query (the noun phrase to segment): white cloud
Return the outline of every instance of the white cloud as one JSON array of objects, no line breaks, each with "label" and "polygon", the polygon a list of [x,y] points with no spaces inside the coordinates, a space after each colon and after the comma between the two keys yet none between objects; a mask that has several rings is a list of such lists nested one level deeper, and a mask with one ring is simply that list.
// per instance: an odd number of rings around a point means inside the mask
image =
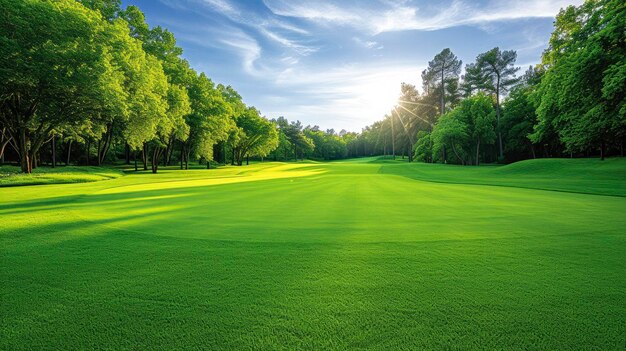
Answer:
[{"label": "white cloud", "polygon": [[226,0],[202,0],[203,3],[208,5],[214,9],[216,11],[224,14],[230,16],[239,16],[240,12],[235,8],[236,7]]},{"label": "white cloud", "polygon": [[308,35],[308,32],[294,25],[277,20],[272,18],[268,20],[262,19],[256,14],[248,12],[243,12],[233,3],[227,0],[189,0],[172,2],[172,0],[159,0],[163,3],[172,8],[181,9],[198,13],[209,18],[214,19],[213,15],[200,10],[199,12],[197,8],[188,4],[197,4],[208,7],[211,11],[216,12],[224,16],[231,21],[237,24],[243,25],[288,49],[295,51],[296,54],[306,56],[318,50],[317,47],[306,45],[294,39],[288,38],[280,33],[280,30],[286,30],[301,35]]},{"label": "white cloud", "polygon": [[354,11],[347,8],[343,8],[327,1],[306,1],[264,0],[264,4],[276,15],[288,17],[296,17],[316,21],[322,21],[336,23],[343,23],[348,24],[360,20],[360,15]]},{"label": "white cloud", "polygon": [[318,48],[301,44],[296,41],[289,39],[262,26],[256,28],[263,35],[287,48],[294,50],[298,55],[306,56],[318,50]]},{"label": "white cloud", "polygon": [[232,51],[236,55],[240,57],[242,64],[242,69],[247,73],[251,75],[258,76],[262,75],[264,68],[256,62],[262,57],[262,49],[258,41],[240,29],[232,26],[212,27],[188,26],[182,23],[169,21],[168,24],[176,27],[176,37],[180,40],[188,42],[206,48]]},{"label": "white cloud", "polygon": [[362,39],[358,37],[353,37],[353,41],[360,46],[361,46],[368,49],[375,49],[379,50],[384,48],[384,46],[375,41],[365,40]]},{"label": "white cloud", "polygon": [[353,131],[358,131],[362,127],[380,119],[393,108],[400,93],[400,85],[403,81],[420,86],[421,81],[419,72],[424,68],[411,63],[397,63],[395,64],[347,65],[322,71],[312,69],[293,67],[276,74],[273,84],[281,90],[288,90],[292,96],[288,103],[280,101],[285,111],[277,108],[275,99],[269,96],[258,103],[258,107],[271,117],[283,115],[289,119],[299,119],[305,124],[317,124],[324,128],[346,129]]},{"label": "white cloud", "polygon": [[454,0],[450,3],[441,5],[435,10],[423,10],[414,6],[409,6],[406,2],[388,3],[383,7],[368,8],[361,6],[340,6],[327,1],[279,0],[263,0],[267,7],[278,16],[299,18],[326,25],[331,24],[354,27],[364,30],[373,35],[385,32],[412,30],[436,30],[463,25],[479,25],[491,22],[529,18],[541,18],[554,17],[558,12],[560,8],[573,4],[580,4],[583,0],[493,0],[485,6],[479,6],[466,0]]},{"label": "white cloud", "polygon": [[258,59],[261,58],[261,48],[257,41],[253,38],[240,31],[231,34],[230,36],[221,38],[219,41],[223,44],[234,49],[239,56],[241,57],[244,71],[252,75],[260,75],[261,73],[255,64]]}]

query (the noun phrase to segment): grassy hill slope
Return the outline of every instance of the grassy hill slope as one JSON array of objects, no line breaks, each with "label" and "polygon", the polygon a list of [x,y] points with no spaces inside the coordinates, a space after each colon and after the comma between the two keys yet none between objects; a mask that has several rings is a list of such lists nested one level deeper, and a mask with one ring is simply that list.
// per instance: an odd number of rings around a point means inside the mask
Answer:
[{"label": "grassy hill slope", "polygon": [[626,158],[611,158],[604,161],[597,159],[540,159],[523,161],[503,166],[461,166],[434,164],[414,163],[409,167],[399,162],[383,162],[381,169],[381,173],[400,175],[414,179],[437,182],[468,184],[476,184],[530,188],[607,195],[626,196]]}]

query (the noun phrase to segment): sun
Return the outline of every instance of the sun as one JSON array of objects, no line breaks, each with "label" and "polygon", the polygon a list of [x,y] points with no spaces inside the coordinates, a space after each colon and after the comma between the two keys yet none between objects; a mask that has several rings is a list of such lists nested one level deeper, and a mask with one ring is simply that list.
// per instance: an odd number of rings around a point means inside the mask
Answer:
[{"label": "sun", "polygon": [[380,76],[368,81],[358,87],[357,92],[359,99],[363,104],[364,110],[368,115],[375,115],[378,119],[391,112],[393,108],[397,105],[400,94],[400,85],[402,81],[393,76],[388,77]]}]

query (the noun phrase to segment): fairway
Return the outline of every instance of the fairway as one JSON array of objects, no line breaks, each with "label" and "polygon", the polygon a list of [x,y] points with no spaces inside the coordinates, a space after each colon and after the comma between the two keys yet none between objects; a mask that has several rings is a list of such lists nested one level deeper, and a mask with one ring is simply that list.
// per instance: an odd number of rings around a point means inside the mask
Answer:
[{"label": "fairway", "polygon": [[597,160],[537,160],[499,167],[468,167],[420,164],[369,158],[339,162],[259,163],[244,167],[226,167],[214,170],[164,170],[157,174],[140,173],[89,183],[0,188],[0,350],[115,349],[260,349],[407,349],[623,350],[626,340],[626,163],[623,159]]}]

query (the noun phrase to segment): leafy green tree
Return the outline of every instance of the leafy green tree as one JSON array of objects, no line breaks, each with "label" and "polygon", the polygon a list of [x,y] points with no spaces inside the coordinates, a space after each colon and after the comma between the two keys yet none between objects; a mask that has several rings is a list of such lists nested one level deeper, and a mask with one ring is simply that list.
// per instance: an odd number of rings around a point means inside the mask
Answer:
[{"label": "leafy green tree", "polygon": [[404,133],[404,138],[408,143],[407,148],[409,151],[409,162],[412,161],[413,155],[411,150],[413,150],[416,142],[416,136],[418,132],[423,130],[430,131],[436,119],[437,113],[436,108],[432,105],[424,101],[424,98],[419,93],[414,85],[403,83],[401,85],[401,94],[394,112],[396,113],[400,124]]},{"label": "leafy green tree", "polygon": [[165,116],[157,126],[157,131],[155,137],[151,142],[152,146],[152,159],[151,157],[152,172],[157,173],[162,154],[162,152],[167,150],[168,146],[171,145],[171,140],[176,139],[185,142],[188,136],[190,128],[186,123],[184,116],[188,115],[191,111],[191,106],[186,89],[177,85],[169,85],[167,95],[167,108]]},{"label": "leafy green tree", "polygon": [[105,112],[124,113],[122,76],[114,67],[106,33],[107,23],[103,21],[98,13],[88,9],[75,1],[61,0],[53,2],[0,0],[0,11],[2,18],[0,25],[0,55],[4,58],[0,64],[0,79],[3,83],[0,87],[0,119],[17,146],[23,172],[30,173],[33,167],[33,160],[40,148],[49,138],[53,128],[79,126],[92,116]]},{"label": "leafy green tree", "polygon": [[313,151],[315,146],[312,140],[303,133],[303,127],[300,121],[291,121],[288,125],[281,128],[284,132],[286,136],[293,148],[293,152],[294,158],[297,161],[299,157],[309,153]]},{"label": "leafy green tree", "polygon": [[467,155],[463,148],[468,144],[470,137],[468,130],[467,125],[460,116],[460,111],[456,109],[441,116],[434,129],[431,135],[433,143],[433,152],[436,154],[448,145],[450,147],[460,164],[465,164]]},{"label": "leafy green tree", "polygon": [[223,94],[216,88],[211,80],[202,72],[200,75],[194,78],[188,92],[191,105],[191,113],[185,116],[186,123],[189,127],[189,135],[186,141],[182,143],[181,164],[184,163],[187,169],[189,160],[192,155],[210,160],[213,158],[213,146],[218,142],[226,140],[229,136],[229,133],[234,127],[231,104],[225,101]]},{"label": "leafy green tree", "polygon": [[141,10],[137,7],[132,5],[119,12],[119,16],[127,22],[129,27],[131,31],[131,35],[135,38],[139,39],[143,42],[146,42],[149,35],[150,29],[148,25],[145,20],[145,16]]},{"label": "leafy green tree", "polygon": [[[517,160],[531,157],[536,159],[535,143],[532,142],[530,137],[537,122],[536,106],[531,97],[541,79],[542,74],[541,70],[531,66],[523,76],[520,84],[514,88],[504,102],[502,112],[502,127],[504,131],[503,135],[505,142],[505,154],[508,160]],[[546,140],[543,142],[550,142]]]},{"label": "leafy green tree", "polygon": [[538,104],[537,113],[539,121],[532,136],[534,142],[540,141],[552,132],[556,132],[568,152],[579,152],[595,148],[600,149],[600,158],[604,159],[608,145],[621,145],[623,151],[623,141],[626,136],[626,56],[624,37],[626,30],[626,7],[621,0],[589,0],[579,7],[570,6],[559,13],[548,49],[544,52],[543,63],[546,71],[537,90],[533,95]]},{"label": "leafy green tree", "polygon": [[501,96],[506,93],[509,89],[517,83],[519,79],[515,75],[519,68],[514,66],[518,54],[514,50],[506,51],[501,51],[497,46],[493,49],[478,55],[476,64],[482,69],[482,76],[486,79],[484,87],[495,95],[497,128],[499,153],[500,159],[503,160],[504,156],[504,152],[502,138],[502,131],[500,125],[501,110],[500,105]]},{"label": "leafy green tree", "polygon": [[475,96],[462,101],[460,108],[462,112],[468,115],[469,119],[469,130],[471,131],[471,135],[476,144],[476,150],[475,163],[478,167],[480,158],[480,149],[481,143],[486,144],[491,144],[495,141],[496,135],[494,129],[496,119],[492,101],[489,96],[483,94],[479,94]]},{"label": "leafy green tree", "polygon": [[111,50],[112,62],[121,76],[121,85],[122,91],[117,94],[121,98],[116,102],[123,104],[124,109],[119,111],[108,110],[90,118],[94,128],[98,127],[100,131],[91,129],[91,137],[97,140],[97,160],[99,165],[103,163],[111,145],[114,137],[132,139],[125,142],[136,147],[153,138],[156,134],[156,129],[163,117],[163,111],[167,111],[167,93],[168,85],[160,61],[155,57],[145,53],[142,42],[131,37],[127,23],[119,19],[108,26],[107,36]]},{"label": "leafy green tree", "polygon": [[482,90],[484,90],[487,84],[487,78],[484,71],[482,67],[476,63],[470,63],[465,66],[465,73],[461,77],[462,81],[460,85],[460,89],[463,97],[467,98]]},{"label": "leafy green tree", "polygon": [[100,12],[104,19],[111,21],[118,17],[118,15],[121,11],[121,0],[77,0],[81,3],[88,8]]},{"label": "leafy green tree", "polygon": [[435,127],[432,133],[432,138],[434,145],[435,152],[448,145],[461,164],[471,164],[472,153],[475,155],[474,160],[475,165],[479,165],[480,159],[480,145],[491,144],[495,141],[495,113],[492,99],[483,92],[462,101],[459,106],[440,118]]},{"label": "leafy green tree", "polygon": [[275,124],[278,132],[278,144],[275,150],[273,150],[271,154],[272,154],[275,161],[279,159],[285,160],[285,161],[289,159],[289,154],[294,149],[286,134],[286,131],[289,127],[289,121],[284,117],[282,116],[270,121]]},{"label": "leafy green tree", "polygon": [[314,159],[335,160],[345,158],[347,155],[347,144],[343,137],[348,134],[345,132],[341,135],[336,134],[332,129],[325,131],[320,130],[318,126],[311,127],[307,126],[304,130],[304,135],[312,140],[314,147],[310,154]]},{"label": "leafy green tree", "polygon": [[446,92],[447,88],[450,84],[458,84],[458,80],[462,63],[452,51],[448,47],[436,55],[433,60],[428,62],[428,67],[422,74],[426,94],[432,94],[437,91],[439,97],[440,107],[439,111],[442,116],[446,111],[446,102],[449,101],[449,96]]},{"label": "leafy green tree", "polygon": [[274,124],[268,120],[260,116],[259,111],[253,107],[249,107],[241,114],[235,118],[236,128],[236,137],[232,139],[235,161],[237,165],[241,166],[244,159],[250,156],[255,156],[266,157],[278,144],[278,132]]},{"label": "leafy green tree", "polygon": [[424,162],[428,163],[433,162],[433,144],[430,132],[424,131],[419,131],[416,136],[417,140],[414,149],[414,158],[418,161]]}]

